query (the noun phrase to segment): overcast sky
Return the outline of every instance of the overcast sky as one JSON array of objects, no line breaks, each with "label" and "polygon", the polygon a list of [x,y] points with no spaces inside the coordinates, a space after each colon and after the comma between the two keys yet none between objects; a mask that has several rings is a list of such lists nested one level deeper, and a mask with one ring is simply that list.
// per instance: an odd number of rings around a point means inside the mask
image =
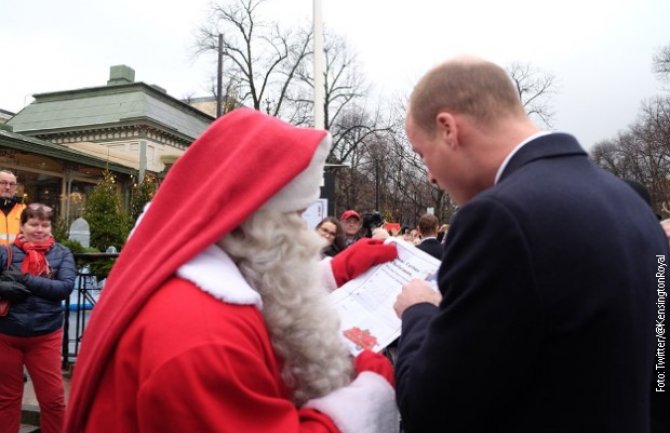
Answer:
[{"label": "overcast sky", "polygon": [[[555,76],[557,93],[553,98],[555,129],[572,133],[588,148],[599,140],[611,138],[636,120],[642,101],[661,93],[662,85],[652,73],[652,57],[662,46],[670,44],[670,0],[565,0],[558,2],[535,0],[322,0],[326,29],[344,37],[357,55],[364,74],[375,85],[373,96],[382,98],[407,95],[416,81],[427,69],[454,55],[472,54],[487,58],[505,66],[514,61],[528,63]],[[136,70],[136,80],[159,85],[177,98],[207,95],[215,57],[194,57],[194,33],[207,15],[209,0],[168,1],[159,0],[0,0],[0,36],[2,61],[0,67],[0,109],[17,112],[32,100],[31,94],[105,85],[111,65],[125,64]],[[313,0],[268,0],[264,12],[269,17],[285,23],[305,22],[311,19]]]}]

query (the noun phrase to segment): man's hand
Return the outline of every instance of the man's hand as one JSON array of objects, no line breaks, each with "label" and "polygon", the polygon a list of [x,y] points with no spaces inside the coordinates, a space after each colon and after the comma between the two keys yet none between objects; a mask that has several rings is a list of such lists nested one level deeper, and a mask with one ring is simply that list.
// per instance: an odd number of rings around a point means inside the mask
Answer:
[{"label": "man's hand", "polygon": [[438,306],[442,299],[441,295],[431,284],[424,280],[418,279],[413,279],[403,286],[401,292],[398,296],[394,305],[394,309],[398,317],[402,319],[402,315],[406,309],[415,304],[427,302]]}]

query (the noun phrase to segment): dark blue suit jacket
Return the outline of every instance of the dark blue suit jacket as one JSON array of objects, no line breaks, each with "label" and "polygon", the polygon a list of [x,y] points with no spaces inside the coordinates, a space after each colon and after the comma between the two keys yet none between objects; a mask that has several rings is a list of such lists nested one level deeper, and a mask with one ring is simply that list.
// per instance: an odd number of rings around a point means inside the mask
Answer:
[{"label": "dark blue suit jacket", "polygon": [[448,432],[590,432],[643,433],[649,430],[650,384],[656,344],[654,332],[657,292],[656,274],[661,260],[667,263],[668,242],[648,205],[626,184],[595,166],[573,137],[562,133],[539,137],[524,146],[512,157],[497,185],[479,194],[459,211],[449,231],[438,283],[444,298],[439,308],[427,303],[412,306],[404,312],[396,368],[397,398],[407,433]]},{"label": "dark blue suit jacket", "polygon": [[435,238],[429,238],[431,239],[426,239],[417,245],[417,248],[425,252],[438,259],[442,259],[443,248],[442,244]]}]

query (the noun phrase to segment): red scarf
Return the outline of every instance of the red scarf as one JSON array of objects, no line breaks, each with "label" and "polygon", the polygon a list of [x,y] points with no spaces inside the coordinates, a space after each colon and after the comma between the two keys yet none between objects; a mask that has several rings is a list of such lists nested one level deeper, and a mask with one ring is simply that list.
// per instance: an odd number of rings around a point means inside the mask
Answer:
[{"label": "red scarf", "polygon": [[47,241],[41,242],[27,242],[22,234],[15,239],[14,244],[25,252],[26,254],[21,266],[21,272],[39,276],[47,275],[49,271],[49,265],[45,255],[48,250],[52,247],[55,241],[53,237],[50,237]]}]

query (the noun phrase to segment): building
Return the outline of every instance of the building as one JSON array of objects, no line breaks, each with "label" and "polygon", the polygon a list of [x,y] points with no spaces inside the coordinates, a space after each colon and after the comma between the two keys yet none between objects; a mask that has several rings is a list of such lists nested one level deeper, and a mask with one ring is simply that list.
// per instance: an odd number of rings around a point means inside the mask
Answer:
[{"label": "building", "polygon": [[4,124],[5,123],[14,116],[14,113],[4,110],[0,109],[0,124]]},{"label": "building", "polygon": [[137,172],[128,166],[109,160],[102,159],[56,144],[12,132],[6,125],[0,125],[0,167],[11,170],[17,175],[18,181],[17,194],[24,197],[26,202],[42,202],[54,208],[61,217],[69,221],[81,215],[85,202],[86,196],[102,177],[103,170],[108,169],[114,173],[124,191],[131,185]]},{"label": "building", "polygon": [[0,135],[0,166],[14,170],[19,179],[21,193],[26,194],[27,201],[40,201],[56,207],[67,221],[78,217],[85,203],[86,195],[101,177],[102,170],[108,166],[119,178],[119,187],[128,196],[130,187],[147,173],[158,175],[180,156],[186,149],[213,121],[213,117],[167,94],[165,90],[157,86],[134,81],[135,71],[124,64],[110,67],[109,79],[105,86],[35,94],[33,102],[12,117],[10,112],[0,111],[0,124],[7,118]]}]

